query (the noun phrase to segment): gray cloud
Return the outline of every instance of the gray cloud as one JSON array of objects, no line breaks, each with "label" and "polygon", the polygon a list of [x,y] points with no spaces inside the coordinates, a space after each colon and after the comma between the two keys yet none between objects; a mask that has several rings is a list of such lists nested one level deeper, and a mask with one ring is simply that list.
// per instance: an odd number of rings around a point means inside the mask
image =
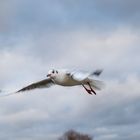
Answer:
[{"label": "gray cloud", "polygon": [[99,30],[102,32],[107,31],[111,29],[113,30],[117,28],[122,25],[132,27],[132,29],[139,28],[139,5],[140,5],[139,1],[135,0],[132,2],[131,0],[123,1],[117,0],[113,1],[108,0],[100,1],[84,1],[86,0],[78,1],[55,1],[53,2],[49,0],[47,1],[42,0],[38,2],[39,1],[20,1],[20,2],[16,0],[12,1],[7,0],[1,2],[1,12],[0,17],[2,22],[1,29],[7,30],[8,34],[13,32],[20,35],[27,34],[39,34],[43,32],[49,32],[53,30],[63,31],[68,30],[74,30],[80,28]]}]

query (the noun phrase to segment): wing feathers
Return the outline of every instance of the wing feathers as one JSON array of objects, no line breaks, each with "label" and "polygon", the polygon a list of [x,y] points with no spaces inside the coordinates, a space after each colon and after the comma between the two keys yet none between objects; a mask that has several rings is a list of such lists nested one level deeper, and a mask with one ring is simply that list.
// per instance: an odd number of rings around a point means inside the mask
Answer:
[{"label": "wing feathers", "polygon": [[38,88],[50,87],[53,83],[54,85],[54,82],[49,78],[50,79],[46,79],[35,83],[33,83],[17,91],[16,93],[30,90]]},{"label": "wing feathers", "polygon": [[76,71],[69,73],[69,75],[72,79],[80,82],[85,80],[90,77],[95,76],[100,76],[100,74],[101,74],[103,70],[99,69],[91,73],[82,71]]}]

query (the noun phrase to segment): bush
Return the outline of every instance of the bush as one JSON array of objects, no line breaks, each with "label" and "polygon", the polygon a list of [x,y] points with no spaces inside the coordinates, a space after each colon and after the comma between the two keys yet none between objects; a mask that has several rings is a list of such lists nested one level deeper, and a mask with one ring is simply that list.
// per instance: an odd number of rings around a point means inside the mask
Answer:
[{"label": "bush", "polygon": [[65,132],[63,136],[58,139],[59,140],[92,140],[92,137],[86,134],[82,134],[73,130],[70,130],[66,132],[66,134]]}]

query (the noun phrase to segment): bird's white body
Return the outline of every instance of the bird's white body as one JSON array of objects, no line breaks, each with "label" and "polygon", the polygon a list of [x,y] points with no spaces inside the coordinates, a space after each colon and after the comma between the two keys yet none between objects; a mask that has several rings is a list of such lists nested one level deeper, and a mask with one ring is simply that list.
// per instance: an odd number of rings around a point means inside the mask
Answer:
[{"label": "bird's white body", "polygon": [[55,84],[63,86],[74,86],[82,84],[80,83],[79,82],[74,80],[64,73],[62,72],[58,74],[58,76],[53,79],[51,80],[53,80]]}]

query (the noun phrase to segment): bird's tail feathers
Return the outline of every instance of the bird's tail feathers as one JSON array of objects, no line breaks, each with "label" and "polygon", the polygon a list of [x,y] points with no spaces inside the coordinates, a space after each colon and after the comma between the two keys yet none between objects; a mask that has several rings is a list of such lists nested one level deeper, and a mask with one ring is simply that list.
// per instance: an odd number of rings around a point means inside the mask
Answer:
[{"label": "bird's tail feathers", "polygon": [[104,82],[98,80],[94,80],[89,78],[90,82],[90,84],[94,89],[99,90],[103,89],[105,86]]}]

